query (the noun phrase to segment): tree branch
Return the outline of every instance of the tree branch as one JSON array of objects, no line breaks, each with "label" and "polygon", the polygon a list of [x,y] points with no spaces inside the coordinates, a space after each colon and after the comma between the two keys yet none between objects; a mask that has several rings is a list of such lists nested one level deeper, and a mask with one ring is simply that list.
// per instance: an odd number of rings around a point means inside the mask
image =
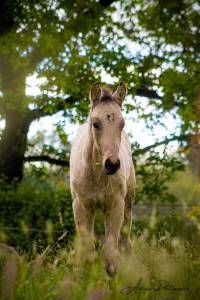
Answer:
[{"label": "tree branch", "polygon": [[3,1],[0,1],[0,35],[3,35],[7,33],[14,28],[15,24],[14,15],[14,7],[10,1],[10,5],[8,5],[9,2],[5,0],[1,0]]},{"label": "tree branch", "polygon": [[[64,99],[60,98],[56,98],[48,97],[47,95],[43,95],[40,99],[40,103],[46,102],[46,103],[50,101],[55,102],[55,104],[52,104],[52,110],[47,107],[49,106],[44,106],[40,108],[36,109],[30,111],[29,116],[30,114],[30,119],[31,121],[41,117],[48,116],[50,116],[60,111],[68,108],[77,102],[81,100],[76,98],[75,99],[72,95]],[[137,96],[141,96],[149,98],[160,99],[162,99],[162,97],[158,95],[156,91],[148,89],[148,87],[144,85],[141,85],[141,87],[137,89],[136,94]]]},{"label": "tree branch", "polygon": [[99,0],[99,3],[102,5],[100,6],[106,7],[113,3],[115,0]]},{"label": "tree branch", "polygon": [[190,136],[192,135],[187,135],[183,134],[179,136],[175,136],[171,138],[166,138],[166,139],[159,142],[157,142],[141,149],[135,150],[135,154],[137,155],[144,154],[152,149],[162,145],[166,145],[171,142],[174,141],[183,141],[185,140]]},{"label": "tree branch", "polygon": [[[80,99],[70,96],[66,98],[57,98],[49,97],[48,95],[44,95],[41,97],[37,97],[37,98],[41,104],[44,103],[52,102],[52,110],[51,108],[51,104],[44,105],[43,107],[35,109],[29,111],[29,118],[30,122],[41,117],[48,116],[50,116],[58,112],[66,109],[70,107],[80,100]],[[162,97],[158,95],[156,91],[148,89],[149,88],[145,85],[141,85],[141,87],[137,89],[136,94],[138,96],[140,96],[155,99],[162,99]]]},{"label": "tree branch", "polygon": [[49,110],[50,104],[47,106],[43,106],[43,107],[32,110],[30,110],[29,115],[29,119],[32,121],[38,118],[46,116],[50,116],[71,106],[76,102],[80,100],[78,99],[77,99],[72,96],[70,96],[64,99],[60,98],[52,98],[44,95],[40,100],[41,102],[45,102],[50,101],[55,102],[55,104],[52,104],[52,111],[50,108]]},{"label": "tree branch", "polygon": [[[65,160],[52,158],[47,155],[39,155],[37,156],[28,156],[24,158],[25,162],[48,162],[48,163],[56,165],[65,167],[69,167],[69,160]],[[148,146],[141,149],[135,150],[134,153],[135,155],[139,155],[144,154],[151,150],[152,149],[157,147],[161,145],[166,145],[171,142],[176,140],[179,141],[183,141],[187,139],[189,137],[191,137],[192,136],[188,134],[188,135],[183,134],[179,136],[175,136],[171,138],[166,138],[166,139]]]},{"label": "tree branch", "polygon": [[162,97],[158,95],[156,91],[148,89],[149,88],[145,85],[141,85],[141,87],[139,87],[136,91],[136,95],[139,96],[150,98],[155,99],[162,99]]},{"label": "tree branch", "polygon": [[27,162],[48,162],[48,163],[56,165],[65,167],[69,167],[69,161],[67,160],[58,159],[52,158],[47,155],[39,155],[37,156],[28,156],[24,158],[24,161]]}]

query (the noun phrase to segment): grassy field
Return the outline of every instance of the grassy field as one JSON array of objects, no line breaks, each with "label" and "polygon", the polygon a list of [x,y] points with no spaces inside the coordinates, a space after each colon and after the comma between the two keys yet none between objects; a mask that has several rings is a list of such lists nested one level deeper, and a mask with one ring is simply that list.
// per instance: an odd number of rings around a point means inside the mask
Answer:
[{"label": "grassy field", "polygon": [[[181,193],[178,198],[182,200],[176,203],[179,209],[171,209],[164,203],[161,210],[159,205],[153,209],[148,207],[151,211],[143,210],[134,212],[132,244],[132,254],[128,257],[122,254],[120,267],[118,272],[114,278],[109,277],[105,271],[101,248],[99,246],[95,256],[89,263],[83,263],[83,258],[78,256],[79,248],[72,245],[67,247],[67,234],[59,237],[60,233],[55,234],[54,230],[67,232],[67,228],[72,228],[72,220],[73,216],[71,210],[62,210],[62,206],[71,208],[71,198],[68,190],[61,189],[54,191],[48,184],[46,190],[43,185],[31,181],[31,185],[26,183],[13,194],[9,198],[7,194],[1,193],[1,204],[5,206],[12,204],[14,208],[7,211],[1,209],[1,217],[2,227],[15,226],[21,230],[12,232],[0,231],[0,300],[65,300],[72,299],[95,300],[110,299],[169,300],[200,300],[200,210],[198,202],[199,196],[199,183],[186,173],[182,178],[171,186],[173,193],[177,192]],[[37,229],[44,229],[45,233],[41,234],[21,228],[19,223],[23,220],[27,224]],[[7,243],[14,246],[18,253],[11,251],[3,246]],[[68,221],[63,224],[59,224],[59,214],[61,210],[63,220]],[[102,231],[100,219],[95,232]],[[46,218],[53,221],[46,224]],[[20,211],[19,204],[23,205]],[[45,210],[46,216],[42,215]],[[29,189],[33,193],[28,193]],[[38,203],[35,199],[39,199]]]},{"label": "grassy field", "polygon": [[72,249],[57,248],[55,253],[55,245],[49,246],[44,252],[39,254],[33,246],[31,254],[22,254],[18,256],[9,253],[1,247],[1,299],[21,299],[33,300],[58,299],[62,300],[67,299],[89,299],[93,300],[108,299],[156,299],[169,300],[171,299],[200,300],[200,246],[198,241],[188,242],[176,238],[172,238],[167,233],[158,239],[150,237],[147,230],[140,237],[133,237],[132,242],[133,249],[131,257],[126,257],[122,255],[120,268],[117,274],[114,278],[110,278],[105,271],[101,253],[101,249],[97,251],[97,255],[95,259],[89,263],[83,263],[83,259],[77,256],[75,251]]}]

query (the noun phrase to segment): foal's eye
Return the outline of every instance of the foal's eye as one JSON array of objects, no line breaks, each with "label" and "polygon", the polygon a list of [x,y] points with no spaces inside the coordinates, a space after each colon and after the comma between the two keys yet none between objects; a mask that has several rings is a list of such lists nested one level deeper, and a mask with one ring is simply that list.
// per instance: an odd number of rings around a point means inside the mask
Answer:
[{"label": "foal's eye", "polygon": [[94,122],[93,125],[94,128],[99,129],[100,129],[100,123],[96,122]]},{"label": "foal's eye", "polygon": [[121,124],[121,128],[124,128],[125,124],[125,121],[122,121]]}]

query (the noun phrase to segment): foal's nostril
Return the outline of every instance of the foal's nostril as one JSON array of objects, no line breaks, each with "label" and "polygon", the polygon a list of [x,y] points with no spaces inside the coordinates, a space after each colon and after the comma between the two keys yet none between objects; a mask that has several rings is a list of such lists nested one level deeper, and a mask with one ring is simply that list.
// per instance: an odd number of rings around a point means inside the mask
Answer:
[{"label": "foal's nostril", "polygon": [[109,159],[108,158],[105,162],[105,171],[107,175],[111,175],[115,173],[116,173],[116,172],[120,167],[120,160],[118,159],[116,163],[111,163],[113,162]]}]

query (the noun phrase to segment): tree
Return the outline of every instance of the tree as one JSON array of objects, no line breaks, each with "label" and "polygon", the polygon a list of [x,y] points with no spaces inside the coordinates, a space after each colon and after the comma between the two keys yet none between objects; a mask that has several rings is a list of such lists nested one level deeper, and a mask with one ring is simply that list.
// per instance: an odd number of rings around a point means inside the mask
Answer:
[{"label": "tree", "polygon": [[[3,18],[1,19],[0,60],[0,90],[2,95],[0,99],[0,113],[5,122],[5,128],[2,133],[0,144],[0,174],[6,178],[9,183],[16,179],[21,180],[23,173],[23,167],[27,145],[27,136],[31,122],[36,119],[62,111],[68,116],[73,109],[77,117],[84,117],[88,111],[88,104],[87,97],[90,85],[95,79],[99,79],[103,68],[109,69],[113,64],[117,77],[122,77],[121,69],[125,70],[132,63],[123,53],[124,48],[119,46],[116,39],[113,39],[113,30],[117,31],[117,23],[113,20],[111,13],[116,10],[110,5],[113,1],[88,1],[86,5],[79,1],[25,1],[2,1]],[[45,83],[41,86],[42,92],[39,97],[28,97],[25,92],[27,75],[35,74],[39,77],[45,78]],[[138,93],[147,94],[148,97],[154,97],[156,93],[140,86]],[[55,163],[55,160],[43,155],[35,159]],[[34,157],[26,159],[33,161]],[[116,35],[117,39],[121,37]]]},{"label": "tree", "polygon": [[[90,86],[93,81],[100,79],[103,70],[116,78],[125,80],[129,87],[129,94],[133,96],[142,96],[149,99],[149,104],[155,108],[150,114],[145,115],[136,100],[135,105],[141,115],[146,121],[159,120],[159,115],[169,110],[181,118],[180,135],[177,139],[187,141],[187,136],[199,131],[199,124],[196,95],[199,90],[199,7],[194,1],[187,0],[178,2],[174,0],[169,2],[163,1],[132,0],[122,1],[101,0],[97,1],[91,0],[86,3],[79,1],[47,0],[33,1],[15,1],[5,0],[1,2],[0,35],[0,117],[5,120],[5,129],[1,132],[0,151],[0,174],[10,182],[16,179],[20,181],[23,175],[23,166],[25,161],[47,161],[51,163],[64,163],[48,155],[26,157],[27,139],[30,124],[36,119],[62,111],[66,117],[81,120],[85,118],[89,109],[87,97]],[[35,97],[27,96],[25,91],[27,77],[33,74],[44,79],[40,96]],[[127,43],[134,45],[140,45],[140,50],[133,53],[127,48]],[[127,105],[127,110],[133,109],[134,105]],[[169,137],[162,143],[168,143]]]},{"label": "tree", "polygon": [[[19,180],[22,178],[23,170],[24,155],[27,144],[27,136],[30,125],[33,120],[48,115],[52,115],[61,110],[75,107],[77,103],[81,98],[83,102],[80,105],[84,106],[85,89],[87,90],[88,81],[91,82],[94,77],[94,71],[91,67],[92,57],[96,55],[101,51],[102,43],[97,41],[100,39],[100,29],[103,22],[109,21],[110,17],[103,13],[98,3],[89,2],[86,8],[80,2],[68,1],[66,5],[64,1],[16,1],[13,5],[12,1],[5,1],[1,4],[3,14],[1,32],[0,49],[0,88],[2,95],[0,105],[0,110],[1,116],[5,121],[5,128],[2,134],[0,145],[0,174],[4,176],[9,183],[15,179]],[[41,98],[27,97],[25,91],[27,75],[34,74],[35,71],[39,77],[44,75],[47,81],[43,86]],[[98,46],[93,50],[94,44]]]}]

